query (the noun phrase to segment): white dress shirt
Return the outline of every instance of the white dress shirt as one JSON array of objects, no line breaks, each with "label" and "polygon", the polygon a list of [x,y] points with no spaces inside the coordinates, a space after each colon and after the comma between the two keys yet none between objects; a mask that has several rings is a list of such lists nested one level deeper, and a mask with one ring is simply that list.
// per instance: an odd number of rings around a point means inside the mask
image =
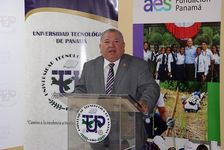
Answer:
[{"label": "white dress shirt", "polygon": [[[157,58],[157,62],[156,71],[158,71],[160,66],[162,63],[163,54],[160,54]],[[167,64],[167,58],[166,54],[164,54],[165,56],[165,60],[164,64]]]},{"label": "white dress shirt", "polygon": [[[205,77],[208,73],[208,63],[207,58],[203,55],[201,54],[195,58],[195,79],[196,77],[196,73],[199,72],[197,73],[204,72]],[[198,61],[199,58],[199,63]]]},{"label": "white dress shirt", "polygon": [[220,56],[216,53],[217,54],[213,54],[214,64],[220,64]]},{"label": "white dress shirt", "polygon": [[205,51],[203,50],[202,49],[201,54],[205,56],[207,58],[207,62],[210,67],[211,63],[211,60],[214,60],[213,55],[210,49],[206,49]]},{"label": "white dress shirt", "polygon": [[143,50],[143,54],[145,62],[146,61],[151,60],[152,55],[151,57],[152,54],[152,51],[148,50],[145,52],[145,50]]},{"label": "white dress shirt", "polygon": [[[105,87],[106,85],[108,73],[110,68],[109,65],[111,62],[107,61],[109,60],[104,59],[104,77]],[[114,72],[114,76],[116,76],[116,74],[120,60],[121,59],[118,60],[112,63],[114,63],[115,64],[113,68]]]},{"label": "white dress shirt", "polygon": [[176,63],[177,65],[181,65],[184,64],[185,60],[185,55],[184,54],[182,55],[179,53],[177,53],[177,59]]},{"label": "white dress shirt", "polygon": [[171,63],[175,61],[174,60],[172,54],[173,53],[169,53],[167,57],[169,58],[167,58],[168,72],[171,72]]}]

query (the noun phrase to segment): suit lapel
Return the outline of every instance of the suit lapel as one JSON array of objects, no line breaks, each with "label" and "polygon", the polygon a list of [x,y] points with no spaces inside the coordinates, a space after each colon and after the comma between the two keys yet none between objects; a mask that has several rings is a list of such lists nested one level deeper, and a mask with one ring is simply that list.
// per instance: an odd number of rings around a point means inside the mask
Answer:
[{"label": "suit lapel", "polygon": [[118,89],[119,85],[120,82],[121,84],[122,77],[123,79],[126,71],[127,71],[129,63],[128,62],[127,57],[126,59],[125,55],[123,55],[120,61],[117,71],[115,78],[114,84],[113,91],[117,91],[115,90]]}]

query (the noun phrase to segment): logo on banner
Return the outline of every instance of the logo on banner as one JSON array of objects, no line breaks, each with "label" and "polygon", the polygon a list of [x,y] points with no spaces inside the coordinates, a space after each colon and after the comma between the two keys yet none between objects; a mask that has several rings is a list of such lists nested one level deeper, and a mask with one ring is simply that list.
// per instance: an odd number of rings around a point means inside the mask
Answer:
[{"label": "logo on banner", "polygon": [[103,141],[108,135],[110,131],[111,125],[111,121],[110,117],[108,113],[102,106],[95,104],[90,104],[86,105],[79,110],[76,117],[76,128],[78,133],[83,140],[92,143],[97,143]]},{"label": "logo on banner", "polygon": [[73,54],[67,54],[59,56],[58,56],[48,63],[44,69],[41,80],[43,93],[48,100],[50,104],[51,105],[55,108],[59,110],[67,110],[67,106],[63,106],[56,96],[55,97],[55,92],[56,94],[73,93],[74,91],[76,83],[77,84],[79,80],[79,71],[78,67],[79,61],[79,55]]},{"label": "logo on banner", "polygon": [[144,0],[144,11],[147,12],[157,12],[166,11],[170,11],[171,9],[171,0]]},{"label": "logo on banner", "polygon": [[0,15],[0,32],[13,32],[15,30],[16,20],[16,16]]},{"label": "logo on banner", "polygon": [[16,90],[12,89],[0,89],[0,107],[11,107],[15,105],[17,101],[16,100],[15,98],[17,94]]}]

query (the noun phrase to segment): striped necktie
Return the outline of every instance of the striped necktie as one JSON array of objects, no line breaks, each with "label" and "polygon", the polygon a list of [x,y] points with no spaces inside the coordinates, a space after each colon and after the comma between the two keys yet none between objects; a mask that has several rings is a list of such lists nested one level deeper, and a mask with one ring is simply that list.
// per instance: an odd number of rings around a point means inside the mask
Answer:
[{"label": "striped necktie", "polygon": [[108,72],[106,84],[106,88],[105,91],[107,95],[111,93],[112,91],[113,86],[114,82],[114,72],[113,68],[115,64],[114,63],[110,63],[109,66],[110,67]]}]

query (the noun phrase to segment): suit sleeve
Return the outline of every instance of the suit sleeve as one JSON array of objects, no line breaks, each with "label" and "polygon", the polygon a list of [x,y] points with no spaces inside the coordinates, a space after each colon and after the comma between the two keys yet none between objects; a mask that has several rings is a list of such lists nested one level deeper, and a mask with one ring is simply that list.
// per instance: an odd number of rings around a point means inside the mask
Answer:
[{"label": "suit sleeve", "polygon": [[87,93],[86,84],[85,78],[87,69],[86,68],[86,64],[85,62],[82,72],[81,77],[77,85],[75,85],[75,93],[81,93],[79,94],[83,93]]},{"label": "suit sleeve", "polygon": [[160,89],[159,85],[155,82],[155,80],[149,70],[149,65],[147,63],[143,63],[145,64],[141,65],[138,77],[138,85],[137,92],[139,96],[139,100],[143,100],[147,101],[147,103],[149,108],[150,114],[153,111],[159,98],[160,93]]}]

